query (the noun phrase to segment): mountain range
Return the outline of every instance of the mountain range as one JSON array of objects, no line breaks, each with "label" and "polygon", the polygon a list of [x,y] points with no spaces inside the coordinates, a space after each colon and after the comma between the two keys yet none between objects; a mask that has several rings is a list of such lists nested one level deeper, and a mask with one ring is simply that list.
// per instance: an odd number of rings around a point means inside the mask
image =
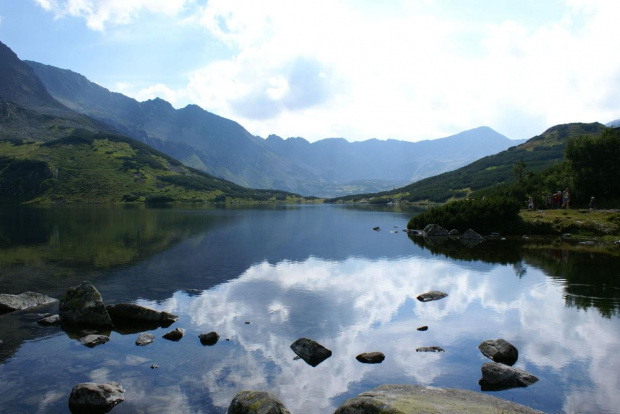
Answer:
[{"label": "mountain range", "polygon": [[66,107],[104,123],[179,160],[184,164],[247,187],[256,188],[278,189],[306,195],[332,197],[348,194],[388,190],[465,165],[484,156],[493,154],[524,141],[511,140],[487,127],[477,128],[444,138],[413,143],[404,141],[373,139],[361,142],[349,142],[341,138],[326,139],[311,143],[302,138],[282,138],[272,134],[265,139],[253,135],[236,122],[208,112],[193,104],[177,110],[169,103],[159,98],[141,102],[99,86],[78,73],[31,61],[26,61],[51,95]]}]

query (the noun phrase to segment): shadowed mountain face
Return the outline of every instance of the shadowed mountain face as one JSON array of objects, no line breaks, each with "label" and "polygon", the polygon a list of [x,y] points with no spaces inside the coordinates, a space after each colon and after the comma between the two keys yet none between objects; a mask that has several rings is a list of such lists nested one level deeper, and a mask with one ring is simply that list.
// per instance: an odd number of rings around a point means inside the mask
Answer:
[{"label": "shadowed mountain face", "polygon": [[363,142],[350,143],[343,139],[327,139],[311,143],[302,138],[283,139],[274,135],[266,139],[253,136],[238,123],[203,110],[195,104],[176,110],[166,101],[159,99],[140,102],[96,85],[80,74],[34,62],[28,62],[52,96],[70,108],[107,123],[122,132],[146,143],[180,160],[185,164],[248,187],[259,188],[275,188],[307,195],[316,195],[328,197],[363,192],[388,190],[465,165],[481,157],[499,152],[520,142],[510,140],[486,126],[443,139],[415,143],[393,140],[382,141],[374,139]]}]

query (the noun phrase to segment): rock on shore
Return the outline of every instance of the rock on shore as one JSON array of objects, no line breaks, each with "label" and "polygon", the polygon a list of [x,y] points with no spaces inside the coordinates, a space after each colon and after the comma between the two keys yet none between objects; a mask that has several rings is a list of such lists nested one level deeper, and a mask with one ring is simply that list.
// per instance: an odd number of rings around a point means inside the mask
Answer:
[{"label": "rock on shore", "polygon": [[0,294],[0,314],[11,312],[17,310],[22,310],[40,306],[55,302],[58,300],[39,293],[27,291],[29,292],[24,292],[18,295],[8,294]]},{"label": "rock on shore", "polygon": [[542,412],[512,402],[488,395],[471,391],[456,389],[446,389],[431,387],[408,385],[383,385],[344,402],[333,414],[406,414],[429,413],[495,414],[499,413],[510,414],[516,413],[523,414],[542,414]]}]

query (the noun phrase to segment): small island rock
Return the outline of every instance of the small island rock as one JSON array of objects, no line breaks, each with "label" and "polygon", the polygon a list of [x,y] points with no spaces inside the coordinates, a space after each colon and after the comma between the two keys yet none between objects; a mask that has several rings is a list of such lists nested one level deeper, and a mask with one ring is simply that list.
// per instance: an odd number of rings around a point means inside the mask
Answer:
[{"label": "small island rock", "polygon": [[91,284],[87,282],[83,282],[76,288],[70,287],[60,301],[59,306],[59,314],[62,321],[78,325],[105,327],[112,327],[112,322],[104,304],[101,296],[97,289]]},{"label": "small island rock", "polygon": [[145,346],[155,341],[155,337],[153,334],[147,333],[143,333],[141,334],[140,334],[135,343],[138,346]]},{"label": "small island rock", "polygon": [[502,338],[495,340],[487,340],[482,342],[478,347],[482,353],[484,355],[494,361],[512,366],[518,359],[518,349]]},{"label": "small island rock", "polygon": [[18,295],[8,294],[0,294],[0,314],[11,312],[17,310],[22,310],[45,305],[56,301],[58,300],[39,293],[27,291],[29,292],[24,292]]},{"label": "small island rock", "polygon": [[184,336],[185,330],[186,329],[180,328],[175,328],[175,329],[163,335],[163,338],[173,341],[178,341]]},{"label": "small island rock", "polygon": [[430,346],[426,347],[422,347],[416,348],[416,352],[444,352],[446,351],[442,348],[438,346]]},{"label": "small island rock", "polygon": [[100,384],[89,382],[75,385],[72,390],[69,399],[69,406],[72,413],[104,413],[109,412],[116,405],[124,401],[124,389],[119,383],[113,382],[102,383]]},{"label": "small island rock", "polygon": [[215,345],[218,341],[219,340],[219,336],[216,332],[212,331],[213,332],[199,334],[199,337],[200,341],[203,346],[211,346]]},{"label": "small island rock", "polygon": [[428,330],[428,326],[421,326],[416,329],[419,331],[426,331]]},{"label": "small island rock", "polygon": [[332,351],[326,348],[320,344],[310,339],[304,338],[300,338],[290,345],[291,349],[308,364],[314,367],[318,365],[332,355]]},{"label": "small island rock", "polygon": [[234,397],[228,409],[228,414],[291,414],[273,393],[261,391],[240,391]]},{"label": "small island rock", "polygon": [[448,296],[448,294],[440,291],[431,291],[419,295],[418,294],[417,299],[422,302],[426,302],[430,301],[439,300]]},{"label": "small island rock", "polygon": [[479,381],[482,391],[501,390],[518,387],[526,387],[538,381],[538,378],[522,370],[499,363],[495,362],[487,362],[482,365],[482,377]]},{"label": "small island rock", "polygon": [[371,364],[381,363],[385,358],[384,354],[380,352],[371,352],[367,353],[362,353],[356,356],[356,358],[359,362]]}]

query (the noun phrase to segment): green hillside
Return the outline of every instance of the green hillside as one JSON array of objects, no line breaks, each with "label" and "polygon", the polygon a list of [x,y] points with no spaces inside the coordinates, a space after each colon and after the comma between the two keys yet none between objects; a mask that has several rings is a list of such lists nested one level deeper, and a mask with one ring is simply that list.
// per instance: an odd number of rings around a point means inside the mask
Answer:
[{"label": "green hillside", "polygon": [[442,203],[453,199],[464,198],[473,192],[482,189],[510,183],[515,180],[514,165],[518,162],[523,161],[530,172],[538,172],[564,161],[564,149],[569,138],[580,136],[599,136],[606,126],[599,123],[571,123],[552,127],[540,135],[532,138],[519,146],[513,147],[494,155],[482,158],[462,168],[425,179],[395,190],[373,194],[364,194],[330,199],[329,202],[356,202],[387,203],[393,201],[420,202],[431,202]]},{"label": "green hillside", "polygon": [[63,128],[67,136],[45,142],[6,137],[0,138],[0,202],[41,203],[100,203],[133,202],[159,203],[164,202],[216,202],[283,201],[297,201],[299,197],[287,192],[248,189],[185,166],[172,158],[137,141],[118,134]]}]

